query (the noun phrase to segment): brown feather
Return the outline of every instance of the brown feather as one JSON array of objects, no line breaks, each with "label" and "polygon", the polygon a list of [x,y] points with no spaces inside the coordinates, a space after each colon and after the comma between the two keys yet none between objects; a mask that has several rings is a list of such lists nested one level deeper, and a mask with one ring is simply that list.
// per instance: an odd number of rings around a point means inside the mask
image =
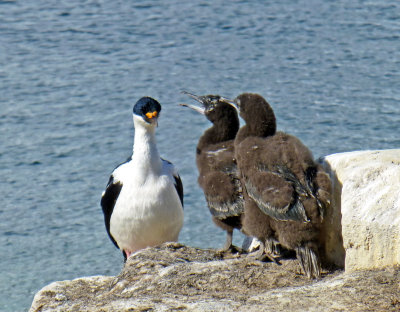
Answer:
[{"label": "brown feather", "polygon": [[241,183],[237,173],[237,167],[234,152],[234,141],[236,134],[239,129],[239,120],[236,109],[219,96],[210,95],[204,96],[200,96],[190,95],[203,104],[205,117],[212,122],[213,126],[206,130],[199,140],[196,153],[196,161],[199,172],[198,182],[204,193],[213,220],[215,224],[227,232],[227,243],[224,248],[230,247],[232,238],[232,232],[234,228],[241,229],[241,217],[244,210],[244,202]]},{"label": "brown feather", "polygon": [[[319,249],[321,240],[320,233],[324,208],[330,203],[329,199],[331,194],[329,177],[314,160],[311,151],[295,137],[282,132],[276,132],[276,120],[271,107],[262,97],[256,94],[242,94],[236,100],[240,109],[241,117],[246,121],[246,125],[239,130],[235,142],[235,154],[243,186],[252,188],[244,192],[245,200],[245,208],[242,224],[244,232],[265,242],[277,239],[282,246],[291,250],[295,250],[301,266],[308,277],[320,277],[320,270]],[[290,214],[292,209],[304,210],[294,216]],[[300,218],[301,214],[305,214],[305,221]]]}]

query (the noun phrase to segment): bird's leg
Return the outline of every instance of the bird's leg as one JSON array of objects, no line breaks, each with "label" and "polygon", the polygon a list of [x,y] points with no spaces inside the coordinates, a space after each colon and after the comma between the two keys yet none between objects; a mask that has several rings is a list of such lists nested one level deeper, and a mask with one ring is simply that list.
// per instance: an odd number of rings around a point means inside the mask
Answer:
[{"label": "bird's leg", "polygon": [[223,247],[222,248],[217,250],[217,252],[222,253],[229,252],[233,254],[241,254],[246,253],[242,248],[235,246],[232,244],[233,238],[233,233],[234,229],[232,228],[228,230],[227,231],[227,236],[226,241]]},{"label": "bird's leg", "polygon": [[266,239],[265,248],[265,256],[273,262],[280,264],[277,259],[278,258],[280,257],[280,253],[278,250],[278,244],[280,243],[273,238],[268,238]]},{"label": "bird's leg", "polygon": [[266,254],[268,254],[277,258],[281,256],[281,252],[279,242],[273,238],[270,238],[266,240],[265,246],[265,250]]},{"label": "bird's leg", "polygon": [[273,255],[269,249],[270,249],[271,239],[268,239],[266,240],[268,248],[267,246],[266,248],[266,244],[264,241],[260,241],[260,245],[258,250],[250,254],[251,257],[257,260],[264,261],[267,259],[268,259],[271,261],[277,263],[275,264],[280,264],[276,258]]},{"label": "bird's leg", "polygon": [[232,247],[233,233],[233,229],[229,229],[228,231],[227,229],[227,236],[226,241],[223,247],[217,251],[221,252],[225,252],[231,249]]},{"label": "bird's leg", "polygon": [[260,240],[259,249],[255,251],[250,253],[250,254],[248,255],[257,260],[262,260],[264,257],[265,244],[262,240],[261,242]]},{"label": "bird's leg", "polygon": [[125,256],[125,263],[126,261],[132,253],[133,252],[131,252],[127,250],[123,250],[123,252]]}]

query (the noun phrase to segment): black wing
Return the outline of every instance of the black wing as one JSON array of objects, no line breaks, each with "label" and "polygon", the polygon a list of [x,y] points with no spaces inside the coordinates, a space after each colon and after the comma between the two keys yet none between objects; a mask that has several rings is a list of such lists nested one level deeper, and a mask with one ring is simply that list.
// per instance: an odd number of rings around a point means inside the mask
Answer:
[{"label": "black wing", "polygon": [[175,182],[174,184],[177,192],[179,196],[182,205],[182,209],[184,207],[183,198],[183,185],[180,177],[179,174],[174,174],[174,178]]},{"label": "black wing", "polygon": [[103,211],[105,224],[107,232],[111,240],[117,248],[119,248],[118,244],[112,236],[110,232],[110,221],[111,217],[114,207],[122,188],[122,184],[119,182],[114,182],[114,179],[112,175],[111,175],[105,191],[102,196],[101,201],[101,206]]},{"label": "black wing", "polygon": [[165,162],[169,165],[170,171],[171,169],[170,173],[172,173],[174,180],[174,185],[181,202],[182,206],[182,208],[184,207],[183,196],[184,196],[183,191],[183,185],[180,177],[178,173],[173,164],[169,161],[161,157],[161,160]]}]

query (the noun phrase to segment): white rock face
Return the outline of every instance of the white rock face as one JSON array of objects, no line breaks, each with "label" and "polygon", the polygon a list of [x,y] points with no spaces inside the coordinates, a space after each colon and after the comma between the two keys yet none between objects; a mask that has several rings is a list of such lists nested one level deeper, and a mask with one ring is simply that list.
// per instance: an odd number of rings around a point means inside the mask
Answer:
[{"label": "white rock face", "polygon": [[344,258],[343,250],[340,245],[341,236],[337,229],[341,221],[343,244],[345,251],[345,271],[352,271],[364,269],[380,268],[400,264],[400,149],[391,150],[350,152],[330,155],[324,158],[324,166],[330,172],[334,182],[334,195],[332,201],[332,211],[328,212],[326,229],[327,235],[326,253],[329,259],[336,264],[340,265]]}]

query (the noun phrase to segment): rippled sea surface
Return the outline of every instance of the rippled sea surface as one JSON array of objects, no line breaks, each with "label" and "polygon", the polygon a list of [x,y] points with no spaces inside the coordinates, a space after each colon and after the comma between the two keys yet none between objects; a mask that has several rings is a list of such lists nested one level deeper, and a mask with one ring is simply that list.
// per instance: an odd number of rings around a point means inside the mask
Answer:
[{"label": "rippled sea surface", "polygon": [[[183,180],[185,191],[185,223],[180,238],[182,243],[202,247],[217,247],[223,244],[226,235],[213,224],[196,180],[195,149],[199,136],[209,125],[205,118],[177,105],[190,99],[179,93],[184,89],[199,94],[217,93],[232,98],[243,92],[257,92],[266,97],[276,112],[279,129],[298,136],[313,152],[315,157],[344,151],[400,148],[400,2],[392,0],[358,1],[287,0],[279,1],[137,1],[18,0],[0,2],[0,210],[0,311],[27,311],[37,291],[50,282],[91,275],[116,275],[122,267],[122,256],[107,237],[99,203],[102,192],[114,167],[130,155],[133,141],[132,106],[143,95],[157,98],[163,106],[157,137],[160,154],[176,164]],[[241,236],[236,234],[236,242],[240,244]]]}]

